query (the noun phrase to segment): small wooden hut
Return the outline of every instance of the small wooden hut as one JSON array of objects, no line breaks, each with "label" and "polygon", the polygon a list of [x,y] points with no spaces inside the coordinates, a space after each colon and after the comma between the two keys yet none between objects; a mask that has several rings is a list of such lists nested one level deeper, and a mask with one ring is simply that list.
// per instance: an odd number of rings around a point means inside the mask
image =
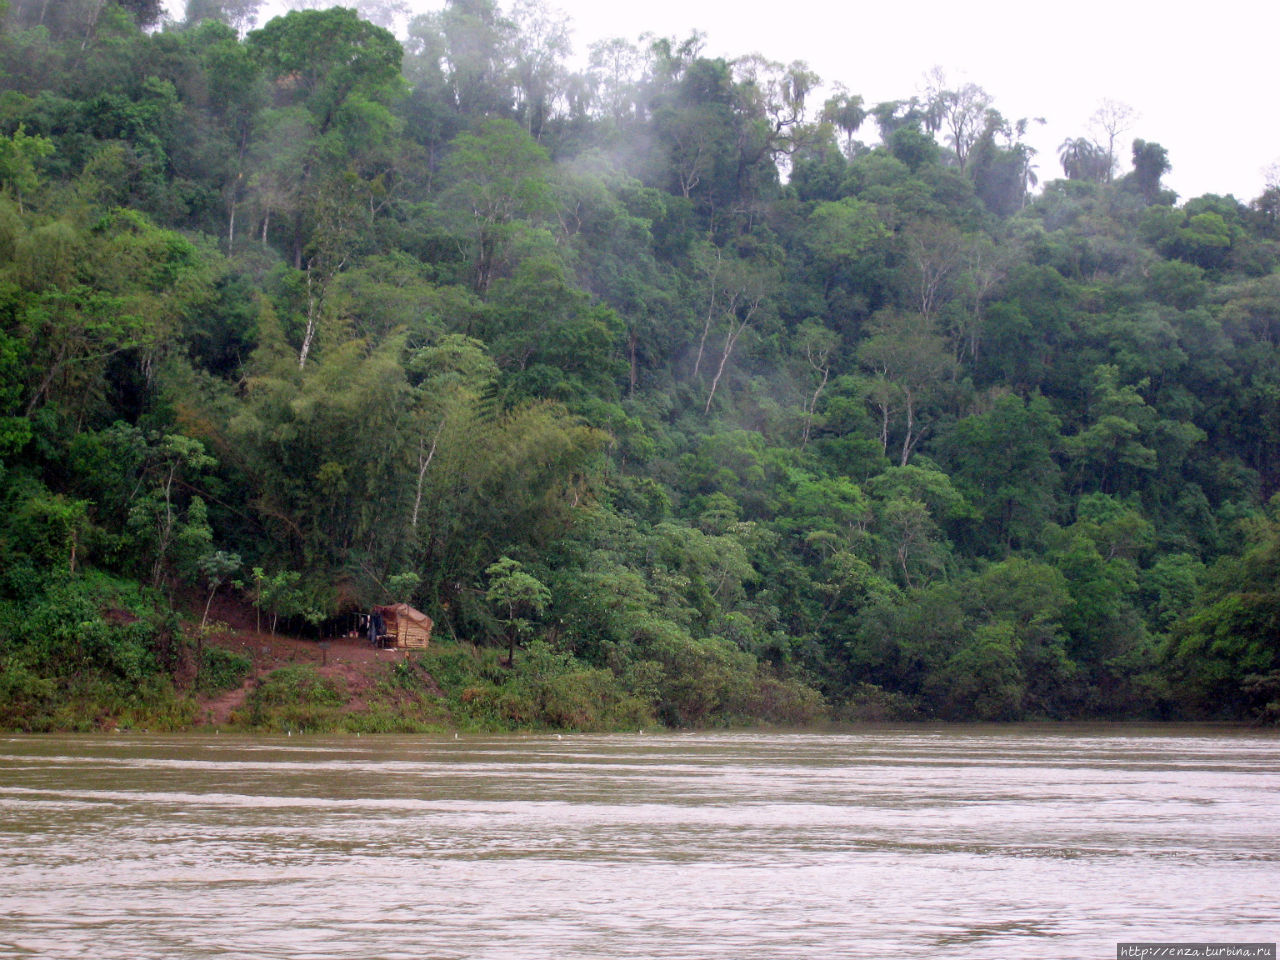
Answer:
[{"label": "small wooden hut", "polygon": [[404,603],[398,603],[393,605],[377,607],[374,611],[382,617],[384,625],[383,633],[378,638],[381,645],[386,647],[416,649],[426,648],[429,644],[433,626],[432,618]]}]

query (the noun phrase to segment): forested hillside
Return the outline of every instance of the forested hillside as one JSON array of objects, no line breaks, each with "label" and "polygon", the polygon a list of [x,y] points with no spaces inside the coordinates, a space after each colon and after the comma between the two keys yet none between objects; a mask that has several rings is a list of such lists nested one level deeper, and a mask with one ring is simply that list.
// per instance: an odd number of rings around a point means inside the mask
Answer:
[{"label": "forested hillside", "polygon": [[877,105],[821,82],[803,63],[706,57],[696,37],[597,44],[584,71],[570,68],[565,25],[538,4],[459,0],[411,22],[406,41],[344,9],[296,11],[244,32],[256,3],[193,1],[188,22],[159,26],[156,2],[9,0],[0,48],[0,722],[21,727],[66,701],[179,703],[174,671],[199,643],[201,606],[219,590],[304,634],[342,612],[405,599],[437,619],[436,635],[535,658],[667,724],[854,718],[1276,718],[1280,709],[1280,465],[1280,188],[1249,202],[1217,194],[1180,200],[1160,184],[1173,159],[1111,104],[1056,156],[1036,156],[982,88],[936,77],[925,95]]}]

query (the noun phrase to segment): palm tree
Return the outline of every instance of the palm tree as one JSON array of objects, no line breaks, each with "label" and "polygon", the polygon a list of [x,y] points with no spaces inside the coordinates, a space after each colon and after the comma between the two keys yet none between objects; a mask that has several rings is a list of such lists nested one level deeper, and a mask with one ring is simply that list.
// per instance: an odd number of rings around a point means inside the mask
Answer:
[{"label": "palm tree", "polygon": [[1038,184],[1037,164],[1033,160],[1038,151],[1026,144],[1018,143],[1013,149],[1020,159],[1024,191],[1020,206],[1025,207],[1029,194]]},{"label": "palm tree", "polygon": [[1090,180],[1101,183],[1108,178],[1111,163],[1105,150],[1086,138],[1067,138],[1059,147],[1059,159],[1068,180]]}]

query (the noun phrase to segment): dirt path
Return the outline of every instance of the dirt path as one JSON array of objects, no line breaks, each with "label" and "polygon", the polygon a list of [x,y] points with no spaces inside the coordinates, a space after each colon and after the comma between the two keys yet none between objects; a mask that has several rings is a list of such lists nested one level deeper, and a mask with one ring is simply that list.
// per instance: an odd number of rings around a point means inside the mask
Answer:
[{"label": "dirt path", "polygon": [[326,641],[323,646],[317,641],[258,632],[251,622],[244,628],[228,630],[211,638],[208,643],[249,657],[252,663],[250,675],[240,687],[199,700],[199,723],[209,725],[227,724],[233,713],[242,708],[253,689],[272,671],[291,664],[310,664],[324,677],[340,681],[348,696],[348,710],[357,711],[367,706],[365,695],[382,677],[393,664],[406,659],[408,651],[375,649],[362,639],[337,638]]},{"label": "dirt path", "polygon": [[240,687],[222,694],[213,699],[202,702],[202,715],[199,723],[210,725],[222,725],[228,723],[233,712],[241,708],[257,680],[252,676],[244,682]]}]

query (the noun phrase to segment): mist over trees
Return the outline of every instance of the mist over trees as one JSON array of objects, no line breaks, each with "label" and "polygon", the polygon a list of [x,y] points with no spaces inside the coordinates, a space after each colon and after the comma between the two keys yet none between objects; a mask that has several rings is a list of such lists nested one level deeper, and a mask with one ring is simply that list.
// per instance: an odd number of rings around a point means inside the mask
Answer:
[{"label": "mist over trees", "polygon": [[[230,591],[262,607],[296,631],[343,611],[405,598],[437,619],[437,635],[562,658],[669,724],[846,717],[985,719],[1112,717],[1276,718],[1280,699],[1280,187],[1248,202],[1211,194],[1181,201],[1161,184],[1176,159],[1142,133],[1131,107],[1109,102],[1050,158],[1024,142],[1031,119],[1007,119],[982,87],[930,74],[923,95],[877,104],[822,82],[803,62],[706,56],[700,36],[597,43],[584,70],[571,67],[566,24],[536,1],[451,0],[394,36],[400,3],[297,9],[262,24],[252,0],[191,0],[185,22],[162,24],[155,2],[0,2],[0,682],[9,725],[82,687],[87,670],[107,684],[169,684],[183,638],[168,601]],[[144,615],[107,617],[133,595]]]}]

